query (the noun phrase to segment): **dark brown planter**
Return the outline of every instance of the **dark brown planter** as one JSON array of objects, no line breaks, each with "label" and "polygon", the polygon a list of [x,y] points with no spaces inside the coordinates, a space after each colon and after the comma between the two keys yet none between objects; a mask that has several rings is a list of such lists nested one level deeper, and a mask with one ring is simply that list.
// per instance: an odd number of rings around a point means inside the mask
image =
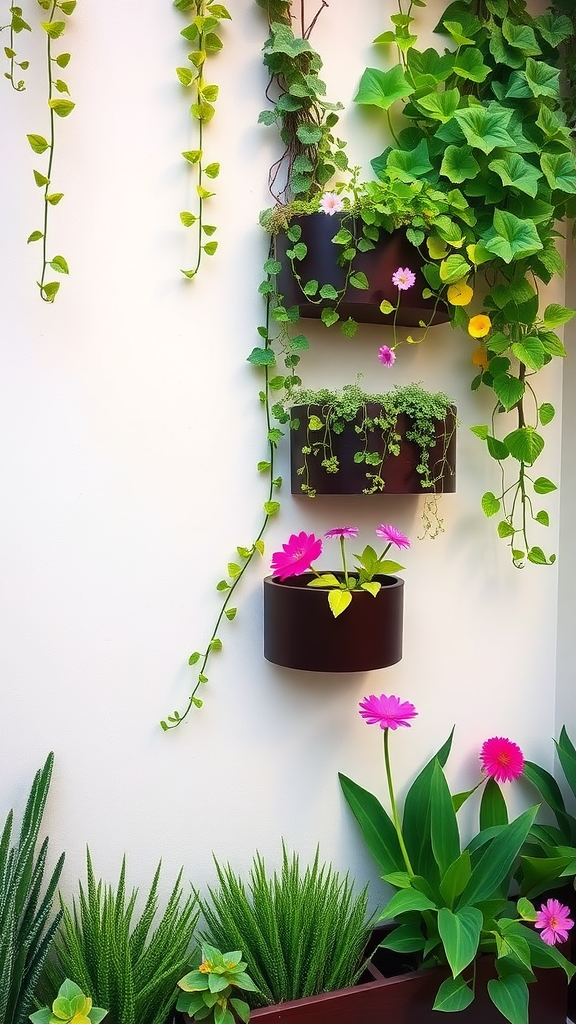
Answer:
[{"label": "dark brown planter", "polygon": [[[417,277],[413,287],[401,293],[401,300],[396,322],[398,326],[417,327],[420,322],[435,324],[448,323],[449,315],[446,306],[440,302],[435,310],[435,299],[423,299],[422,292],[428,285],[422,273],[423,262],[416,248],[408,240],[403,229],[388,235],[382,234],[374,249],[364,253],[358,252],[353,264],[353,270],[364,272],[371,287],[365,291],[348,286],[337,308],[342,320],[351,317],[358,322],[393,325],[394,314],[381,314],[379,306],[385,299],[396,306],[398,291],[392,280],[392,275],[401,267],[409,267]],[[345,285],[345,270],[337,264],[337,257],[342,248],[333,244],[332,240],[342,224],[343,214],[326,215],[322,212],[293,218],[291,224],[299,225],[302,230],[300,241],[307,245],[307,256],[296,264],[304,286],[311,279],[318,281],[320,286],[331,283],[339,292]],[[283,233],[276,237],[275,256],[283,266],[277,281],[278,292],[284,296],[284,306],[299,306],[300,317],[319,319],[323,308],[334,304],[328,300],[315,304],[307,298],[293,275],[290,261],[285,252],[294,245]],[[355,230],[354,222],[349,216],[344,223],[351,232]]]},{"label": "dark brown planter", "polygon": [[[439,985],[449,974],[448,969],[417,971],[386,978],[372,963],[369,970],[374,980],[346,989],[251,1011],[250,1020],[257,1024],[362,1024],[371,1020],[383,1021],[387,1024],[437,1024],[445,1018],[432,1008]],[[529,1024],[566,1024],[566,977],[561,969],[536,969],[537,982],[529,985]],[[490,1000],[486,990],[487,981],[496,976],[493,957],[486,956],[478,960],[476,978],[476,995],[473,1003],[467,1009],[456,1014],[444,1015],[460,1024],[505,1024],[505,1020]]]},{"label": "dark brown planter", "polygon": [[314,577],[310,572],[281,582],[271,576],[264,578],[264,657],[272,663],[297,670],[332,672],[363,672],[396,664],[402,658],[403,594],[404,580],[391,576],[375,576],[382,586],[376,597],[364,591],[354,592],[350,605],[335,619],[328,605],[327,590],[307,587],[307,583]]},{"label": "dark brown planter", "polygon": [[[416,470],[421,461],[419,445],[405,438],[414,421],[405,414],[400,414],[397,421],[397,431],[401,438],[399,455],[386,454],[381,467],[354,462],[354,455],[362,446],[362,440],[354,428],[361,425],[364,413],[361,409],[354,420],[347,423],[342,433],[331,432],[331,453],[338,458],[339,471],[331,474],[321,465],[322,455],[309,454],[306,458],[302,453],[302,447],[311,446],[323,438],[323,431],[308,431],[308,416],[315,415],[325,423],[327,409],[318,405],[298,405],[291,409],[292,420],[298,420],[298,428],[290,430],[291,488],[292,494],[303,494],[303,485],[319,494],[360,494],[371,487],[372,481],[365,475],[378,473],[384,480],[384,494],[397,494],[450,493],[456,490],[456,409],[453,405],[445,420],[437,421],[435,445],[429,450],[430,478],[435,481],[434,487],[423,489],[422,475]],[[381,430],[369,433],[368,449],[383,456],[386,440]],[[370,419],[380,415],[382,406],[375,403],[366,403],[366,412]],[[297,472],[304,467],[304,473]]]},{"label": "dark brown planter", "polygon": [[[450,975],[447,967],[422,971],[406,970],[398,954],[377,950],[358,985],[251,1011],[250,1020],[254,1024],[367,1024],[372,1020],[389,1024],[437,1024],[445,1019],[460,1024],[505,1024],[505,1020],[490,1000],[486,990],[487,981],[496,976],[493,956],[480,957],[476,966],[476,995],[473,1003],[466,1010],[443,1017],[432,1008],[437,991],[442,981]],[[566,1024],[567,985],[563,969],[535,969],[536,982],[529,985],[529,1024]],[[191,1024],[191,1017],[181,1014],[183,1024]]]}]

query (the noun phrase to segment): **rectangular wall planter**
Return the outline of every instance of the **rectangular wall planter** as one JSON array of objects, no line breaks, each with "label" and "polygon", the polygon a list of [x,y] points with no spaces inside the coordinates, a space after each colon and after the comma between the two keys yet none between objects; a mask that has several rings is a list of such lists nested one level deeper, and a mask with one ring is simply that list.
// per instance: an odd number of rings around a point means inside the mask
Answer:
[{"label": "rectangular wall planter", "polygon": [[[384,1021],[388,1024],[447,1024],[453,1019],[455,1024],[505,1024],[505,1020],[489,999],[486,989],[486,982],[495,975],[493,957],[481,957],[477,967],[476,996],[471,1006],[456,1014],[441,1014],[432,1008],[439,985],[450,974],[447,968],[412,972],[386,978],[374,963],[370,964],[363,983],[333,992],[255,1010],[251,1012],[250,1020],[255,1024],[364,1024],[372,1019]],[[529,1024],[566,1024],[567,1000],[566,976],[561,969],[535,970],[538,981],[529,986]],[[379,953],[373,958],[378,963]]]}]

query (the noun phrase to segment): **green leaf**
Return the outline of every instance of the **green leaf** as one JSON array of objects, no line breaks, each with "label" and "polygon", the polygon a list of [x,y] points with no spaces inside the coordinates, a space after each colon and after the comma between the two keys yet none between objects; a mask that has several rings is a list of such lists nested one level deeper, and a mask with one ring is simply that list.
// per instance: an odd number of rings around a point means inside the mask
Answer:
[{"label": "green leaf", "polygon": [[218,241],[211,241],[200,247],[208,255],[213,255],[216,251],[218,247]]},{"label": "green leaf", "polygon": [[34,231],[28,236],[27,243],[28,243],[40,240],[44,237],[42,232],[38,231]]},{"label": "green leaf", "polygon": [[55,58],[55,63],[61,68],[65,68],[68,64],[71,58],[71,54],[67,53],[62,53]]},{"label": "green leaf", "polygon": [[58,205],[58,204],[65,195],[62,193],[52,193],[45,196],[45,201],[54,206]]},{"label": "green leaf", "polygon": [[338,776],[344,796],[356,819],[367,847],[374,858],[382,874],[404,870],[405,866],[394,826],[389,816],[377,798],[340,772]]},{"label": "green leaf", "polygon": [[398,150],[394,149],[389,153],[387,161],[387,170],[391,176],[410,182],[432,170],[432,166],[430,162],[428,146],[426,139],[422,139],[420,143],[412,150]]},{"label": "green leaf", "polygon": [[266,515],[271,516],[276,515],[280,508],[280,503],[276,501],[266,501],[263,507]]},{"label": "green leaf", "polygon": [[482,498],[481,503],[484,514],[488,518],[495,515],[500,511],[501,503],[492,492],[485,492]]},{"label": "green leaf", "polygon": [[380,948],[385,948],[400,952],[416,952],[422,950],[425,945],[425,940],[418,926],[405,924],[397,927],[380,943]]},{"label": "green leaf", "polygon": [[204,169],[205,174],[210,178],[213,179],[217,177],[219,173],[220,169],[220,163],[214,162],[207,165]]},{"label": "green leaf", "polygon": [[548,479],[544,477],[538,477],[534,482],[533,486],[536,493],[540,494],[544,494],[549,493],[557,489],[557,487],[553,482]]},{"label": "green leaf", "polygon": [[430,832],[433,853],[441,876],[445,874],[450,865],[460,856],[460,841],[458,827],[450,793],[441,765],[436,761],[433,768],[430,790],[431,827]]},{"label": "green leaf", "polygon": [[49,148],[49,144],[46,139],[39,135],[35,134],[28,134],[27,138],[31,147],[35,153],[41,154],[47,149]]},{"label": "green leaf", "polygon": [[401,65],[396,65],[386,72],[373,68],[366,68],[362,76],[357,94],[354,98],[354,102],[366,105],[373,105],[382,109],[387,110],[396,100],[409,96],[414,91],[407,78]]},{"label": "green leaf", "polygon": [[423,893],[411,888],[406,888],[395,893],[383,910],[380,915],[380,920],[384,920],[395,917],[399,914],[416,911],[437,910],[436,905]]},{"label": "green leaf", "polygon": [[458,1012],[465,1009],[474,1001],[474,993],[470,988],[464,979],[460,978],[449,978],[442,982],[437,992],[433,1006],[434,1010],[450,1012]]},{"label": "green leaf", "polygon": [[511,455],[519,461],[531,466],[541,453],[545,444],[544,440],[535,430],[532,426],[529,425],[515,429],[503,439]]},{"label": "green leaf", "polygon": [[523,397],[525,390],[525,381],[506,373],[494,377],[492,384],[493,389],[499,401],[506,411],[510,411]]},{"label": "green leaf", "polygon": [[536,61],[531,57],[527,57],[526,66],[524,76],[530,90],[535,97],[545,96],[546,97],[559,98],[560,93],[559,86],[560,70],[540,61]]},{"label": "green leaf", "polygon": [[180,212],[180,219],[183,225],[187,227],[193,226],[193,224],[197,221],[197,217],[193,214],[187,211]]},{"label": "green leaf", "polygon": [[334,309],[328,308],[323,308],[321,315],[321,319],[325,326],[330,327],[339,320],[339,315]]},{"label": "green leaf", "polygon": [[50,183],[50,181],[47,177],[36,170],[34,170],[33,173],[36,184],[39,187],[44,187]]},{"label": "green leaf", "polygon": [[500,979],[492,979],[488,981],[487,987],[490,998],[496,1007],[511,1024],[528,1024],[528,990],[526,982],[520,974],[512,974]]},{"label": "green leaf", "polygon": [[225,614],[228,620],[232,621],[236,616],[237,614],[237,608],[228,608],[225,610]]},{"label": "green leaf", "polygon": [[318,126],[306,124],[300,124],[296,130],[296,134],[299,141],[306,146],[315,146],[322,140],[322,131]]},{"label": "green leaf", "polygon": [[470,146],[466,145],[461,146],[449,145],[445,150],[440,170],[441,174],[448,178],[451,182],[459,184],[465,180],[475,178],[478,174],[480,170],[480,166],[474,157]]},{"label": "green leaf", "polygon": [[516,532],[514,528],[511,523],[506,520],[503,520],[498,523],[497,531],[500,538],[503,539],[514,536]]},{"label": "green leaf", "polygon": [[63,118],[69,115],[75,106],[75,103],[69,100],[59,99],[49,99],[49,105],[56,115]]},{"label": "green leaf", "polygon": [[524,339],[522,343],[515,343],[511,346],[514,356],[522,363],[531,369],[536,371],[542,368],[544,364],[546,354],[541,341],[536,336],[529,336]]},{"label": "green leaf", "polygon": [[492,898],[504,880],[508,878],[519,851],[525,841],[538,810],[537,806],[525,811],[503,829],[487,846],[484,852],[476,864],[470,881],[464,890],[460,899],[460,907],[478,903],[484,900]]},{"label": "green leaf", "polygon": [[547,306],[544,312],[543,322],[547,329],[551,330],[568,322],[576,315],[576,310],[574,310],[554,303]]},{"label": "green leaf", "polygon": [[59,37],[64,33],[66,26],[66,22],[56,21],[51,22],[41,22],[41,25],[44,30],[51,39],[55,39]]},{"label": "green leaf", "polygon": [[260,366],[273,365],[275,362],[275,355],[272,349],[269,348],[255,347],[247,358],[247,361],[256,366]]},{"label": "green leaf", "polygon": [[440,892],[448,907],[452,908],[457,897],[461,895],[471,876],[471,860],[469,850],[464,850],[460,855],[446,870],[440,884]]},{"label": "green leaf", "polygon": [[503,148],[511,147],[515,144],[506,129],[512,115],[512,111],[493,102],[490,108],[474,106],[457,110],[454,116],[471,147],[480,149],[483,153],[488,154],[496,147]]},{"label": "green leaf", "polygon": [[65,274],[69,274],[69,268],[67,262],[63,256],[57,255],[48,263],[53,269],[59,273]]},{"label": "green leaf", "polygon": [[369,286],[368,280],[366,276],[363,272],[356,272],[351,274],[349,280],[349,284],[353,287],[359,290],[368,290]]},{"label": "green leaf", "polygon": [[494,211],[493,226],[482,238],[485,248],[502,258],[506,263],[531,255],[544,247],[532,222],[523,220],[508,212],[497,209]]},{"label": "green leaf", "polygon": [[487,445],[488,451],[491,457],[498,461],[504,461],[509,455],[509,451],[504,443],[490,434],[487,438]]},{"label": "green leaf", "polygon": [[182,157],[192,164],[194,164],[201,160],[202,154],[202,150],[191,150],[182,152]]},{"label": "green leaf", "polygon": [[416,101],[419,108],[425,111],[428,116],[443,123],[448,122],[453,116],[458,106],[460,95],[458,89],[450,89],[443,92],[432,92],[421,97]]},{"label": "green leaf", "polygon": [[450,284],[455,283],[466,277],[471,271],[471,266],[463,257],[458,254],[452,254],[442,261],[440,265],[440,276],[442,281],[446,284]]},{"label": "green leaf", "polygon": [[478,949],[483,921],[482,911],[475,907],[465,907],[453,913],[450,909],[443,907],[438,912],[438,928],[446,956],[454,978],[462,972],[472,961],[476,955]]},{"label": "green leaf", "polygon": [[194,72],[190,68],[182,67],[176,67],[176,73],[178,78],[180,82],[183,86],[187,87],[191,84],[195,77]]},{"label": "green leaf", "polygon": [[60,283],[56,281],[52,282],[48,282],[42,286],[41,285],[41,290],[46,300],[50,302],[53,302],[60,287]]},{"label": "green leaf", "polygon": [[240,565],[236,563],[230,562],[227,566],[228,577],[229,576],[234,579],[240,575],[242,570]]},{"label": "green leaf", "polygon": [[490,71],[490,67],[484,64],[481,51],[473,47],[467,47],[462,49],[455,55],[453,69],[454,73],[465,79],[479,83],[484,82]]},{"label": "green leaf", "polygon": [[335,618],[344,612],[352,600],[352,594],[348,591],[344,591],[337,589],[339,590],[331,590],[328,595],[328,602],[332,613]]},{"label": "green leaf", "polygon": [[499,175],[503,184],[523,192],[535,199],[542,175],[540,170],[530,163],[517,153],[506,153],[503,157],[492,161],[488,165],[490,169]]},{"label": "green leaf", "polygon": [[480,829],[483,830],[490,827],[504,825],[508,824],[508,816],[506,804],[499,785],[493,778],[488,778],[483,791],[480,808]]}]

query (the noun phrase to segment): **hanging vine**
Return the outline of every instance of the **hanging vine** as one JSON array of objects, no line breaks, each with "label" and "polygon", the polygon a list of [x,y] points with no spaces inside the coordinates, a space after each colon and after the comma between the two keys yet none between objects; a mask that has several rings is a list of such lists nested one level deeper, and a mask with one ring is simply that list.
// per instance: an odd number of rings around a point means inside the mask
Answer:
[{"label": "hanging vine", "polygon": [[182,86],[193,89],[194,98],[189,111],[197,126],[197,148],[182,152],[182,156],[195,170],[196,212],[182,211],[179,216],[184,227],[195,229],[195,242],[192,268],[181,272],[189,279],[194,278],[200,269],[203,255],[212,256],[216,251],[219,243],[210,237],[216,233],[216,225],[205,223],[204,214],[204,203],[216,194],[205,186],[205,180],[212,181],[218,177],[221,165],[217,162],[206,163],[204,155],[204,128],[212,119],[215,113],[215,103],[218,97],[219,87],[206,81],[205,67],[208,56],[217,53],[223,46],[219,33],[220,23],[232,17],[224,6],[211,0],[175,0],[174,5],[179,11],[191,13],[191,22],[180,34],[195,47],[187,56],[191,66],[177,67],[176,72]]},{"label": "hanging vine", "polygon": [[65,193],[53,191],[52,176],[56,139],[56,117],[66,118],[76,106],[69,96],[68,85],[54,71],[66,68],[71,58],[70,52],[63,52],[53,56],[53,43],[64,35],[67,23],[61,16],[69,18],[76,6],[76,0],[37,0],[40,7],[49,12],[48,21],[42,21],[41,26],[46,36],[49,124],[48,138],[38,134],[28,134],[27,138],[32,149],[38,156],[48,152],[47,166],[44,171],[33,169],[35,183],[43,192],[44,205],[42,229],[33,231],[28,238],[28,242],[42,241],[41,274],[38,282],[41,298],[47,302],[53,302],[61,284],[57,280],[50,281],[46,279],[50,269],[60,274],[69,274],[69,267],[63,255],[48,256],[48,242],[49,216],[50,209],[59,204]]},{"label": "hanging vine", "polygon": [[22,71],[26,71],[29,66],[29,61],[25,60],[21,61],[17,61],[17,52],[15,46],[15,36],[24,31],[31,31],[31,27],[22,17],[23,12],[21,7],[12,5],[9,9],[10,16],[10,22],[6,25],[0,27],[0,31],[9,30],[9,44],[4,47],[4,52],[9,64],[9,71],[4,72],[4,77],[8,79],[13,89],[19,92],[24,91],[25,87],[25,83],[24,79],[16,78],[18,68]]}]

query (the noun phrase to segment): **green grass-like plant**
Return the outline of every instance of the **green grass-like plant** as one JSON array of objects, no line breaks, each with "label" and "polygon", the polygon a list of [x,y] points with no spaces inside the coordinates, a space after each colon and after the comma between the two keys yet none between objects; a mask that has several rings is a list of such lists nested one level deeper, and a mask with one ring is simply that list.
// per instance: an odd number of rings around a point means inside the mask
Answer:
[{"label": "green grass-like plant", "polygon": [[97,1004],[108,1008],[110,1024],[165,1024],[177,997],[176,983],[191,966],[193,959],[192,940],[198,917],[195,895],[182,900],[181,871],[178,876],[165,910],[155,929],[151,931],[158,907],[157,893],[160,871],[159,863],[140,917],[134,913],[138,889],[127,893],[125,862],[123,858],[117,889],[96,880],[89,851],[87,851],[87,889],[80,884],[78,902],[74,900],[71,912],[62,901],[62,924],[55,944],[56,960],[49,965],[48,977],[51,990],[56,991],[63,976],[70,978]]},{"label": "green grass-like plant", "polygon": [[289,856],[284,845],[281,872],[267,875],[263,858],[256,852],[249,876],[248,890],[229,865],[222,866],[215,860],[220,888],[209,889],[210,900],[199,901],[208,928],[202,936],[220,948],[241,948],[249,973],[260,992],[249,997],[252,1006],[263,1006],[334,990],[354,983],[361,972],[361,958],[371,930],[371,921],[367,919],[367,886],[356,896],[348,876],[342,876],[327,864],[320,864],[318,848],[313,863],[302,872],[297,854]]},{"label": "green grass-like plant", "polygon": [[0,840],[0,1021],[4,1024],[24,1024],[33,1008],[34,993],[59,921],[60,913],[47,925],[64,858],[62,853],[53,871],[43,894],[43,880],[48,848],[48,838],[44,839],[37,856],[35,850],[53,768],[54,755],[50,752],[43,767],[35,776],[26,805],[17,844],[12,846],[13,811],[9,810]]}]

